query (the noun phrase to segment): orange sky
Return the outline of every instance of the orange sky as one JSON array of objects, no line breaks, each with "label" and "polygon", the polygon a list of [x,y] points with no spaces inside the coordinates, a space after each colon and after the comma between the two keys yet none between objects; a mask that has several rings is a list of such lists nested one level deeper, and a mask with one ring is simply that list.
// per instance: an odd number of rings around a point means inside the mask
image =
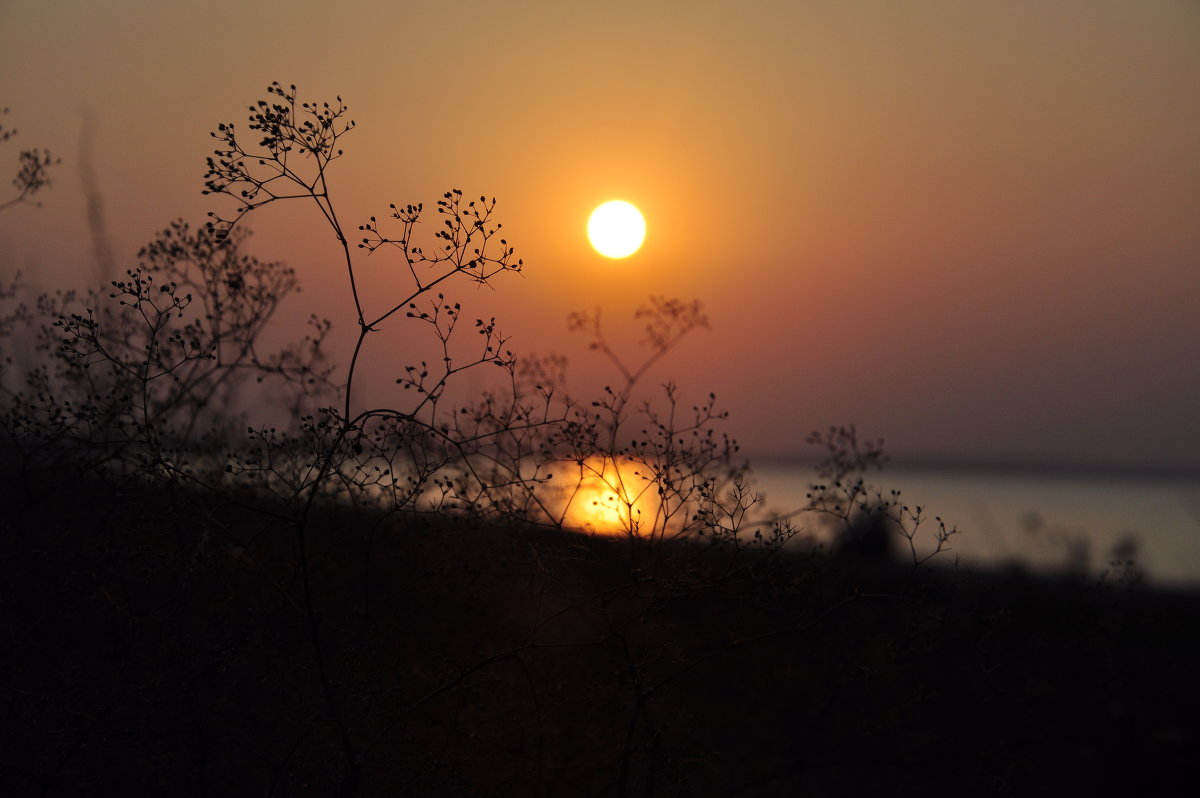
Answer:
[{"label": "orange sky", "polygon": [[[81,121],[92,113],[91,153],[114,252],[122,262],[174,216],[201,222],[214,201],[199,194],[214,125],[235,120],[272,79],[296,83],[309,100],[342,94],[358,124],[333,180],[344,218],[355,224],[395,203],[432,202],[448,187],[500,198],[499,217],[528,266],[525,278],[502,281],[495,293],[464,289],[471,307],[498,317],[517,351],[566,351],[574,361],[573,386],[581,391],[604,378],[601,364],[565,337],[564,315],[599,303],[614,323],[652,292],[707,302],[715,329],[689,340],[660,370],[697,394],[714,390],[732,412],[731,429],[751,453],[796,454],[808,430],[846,421],[889,441],[896,457],[1200,467],[1200,320],[1200,4],[1193,2],[715,2],[658,3],[308,2],[162,2],[51,3],[10,0],[0,5],[0,102],[21,135],[0,150],[0,163],[14,164],[18,146],[46,146],[65,160],[40,209],[20,208],[0,215],[0,271],[18,266],[42,288],[94,275],[79,177]],[[258,252],[296,265],[309,289],[293,307],[298,319],[317,308],[350,330],[350,305],[332,242],[303,208],[265,212],[253,224]],[[639,204],[650,226],[645,249],[626,262],[605,260],[588,249],[583,226],[592,206],[617,196]],[[387,267],[373,259],[363,266],[381,303],[388,292]],[[395,352],[375,351],[371,362],[385,385]]]}]

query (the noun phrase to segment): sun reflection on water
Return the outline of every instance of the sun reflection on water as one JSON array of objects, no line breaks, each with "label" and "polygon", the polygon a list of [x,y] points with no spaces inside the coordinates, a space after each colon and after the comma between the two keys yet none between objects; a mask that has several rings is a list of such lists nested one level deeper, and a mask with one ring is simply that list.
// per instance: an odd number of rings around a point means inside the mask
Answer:
[{"label": "sun reflection on water", "polygon": [[604,456],[592,456],[579,463],[569,464],[557,472],[563,505],[561,509],[564,526],[585,530],[596,534],[617,536],[648,534],[654,527],[660,506],[652,469],[644,463]]}]

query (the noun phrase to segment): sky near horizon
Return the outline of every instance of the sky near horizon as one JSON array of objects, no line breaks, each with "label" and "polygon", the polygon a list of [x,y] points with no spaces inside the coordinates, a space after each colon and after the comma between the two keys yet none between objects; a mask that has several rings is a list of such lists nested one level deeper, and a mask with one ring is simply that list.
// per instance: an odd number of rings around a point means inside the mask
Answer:
[{"label": "sky near horizon", "polygon": [[[330,180],[350,227],[396,203],[434,202],[448,188],[499,198],[497,215],[526,265],[525,275],[497,282],[497,291],[457,290],[482,315],[496,315],[514,350],[567,353],[576,394],[613,379],[596,357],[566,335],[567,312],[600,306],[618,346],[636,344],[638,330],[618,328],[650,293],[702,301],[713,321],[665,360],[651,379],[674,378],[697,399],[712,390],[731,414],[729,429],[750,455],[803,455],[809,430],[853,422],[865,436],[886,438],[895,458],[1200,468],[1200,2],[1157,0],[743,2],[252,2],[169,3],[129,0],[100,3],[3,0],[0,4],[0,105],[20,136],[0,147],[0,168],[14,173],[18,148],[41,146],[64,158],[39,208],[19,207],[0,214],[0,277],[18,269],[42,290],[96,279],[79,164],[90,160],[112,250],[122,268],[156,231],[178,216],[200,224],[209,210],[230,205],[199,193],[218,122],[245,123],[246,109],[273,79],[298,85],[303,100],[345,99],[357,124]],[[273,207],[252,220],[255,252],[295,265],[307,290],[291,304],[295,320],[318,310],[349,334],[353,311],[333,240],[307,207]],[[590,209],[614,197],[638,204],[649,225],[645,247],[627,260],[609,261],[590,250],[584,230]],[[374,256],[361,267],[381,304],[389,290],[387,266]],[[370,360],[380,390],[392,381],[396,353],[383,349]]]}]

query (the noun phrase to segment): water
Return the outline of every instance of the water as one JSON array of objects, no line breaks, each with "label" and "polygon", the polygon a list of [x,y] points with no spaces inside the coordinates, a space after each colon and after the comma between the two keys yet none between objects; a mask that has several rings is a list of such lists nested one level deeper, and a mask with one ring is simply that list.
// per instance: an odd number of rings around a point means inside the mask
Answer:
[{"label": "water", "polygon": [[[1057,474],[888,468],[868,475],[869,484],[888,490],[900,490],[905,505],[923,505],[930,520],[919,531],[917,541],[932,546],[935,514],[961,530],[948,544],[963,563],[984,566],[1014,564],[1045,571],[1084,567],[1095,576],[1108,571],[1106,578],[1119,580],[1121,569],[1111,563],[1132,556],[1137,567],[1153,582],[1176,587],[1200,587],[1200,480],[1143,476],[1132,477]],[[808,486],[814,478],[811,466],[768,464],[754,466],[758,489],[766,495],[768,507],[785,512],[802,506]]]}]

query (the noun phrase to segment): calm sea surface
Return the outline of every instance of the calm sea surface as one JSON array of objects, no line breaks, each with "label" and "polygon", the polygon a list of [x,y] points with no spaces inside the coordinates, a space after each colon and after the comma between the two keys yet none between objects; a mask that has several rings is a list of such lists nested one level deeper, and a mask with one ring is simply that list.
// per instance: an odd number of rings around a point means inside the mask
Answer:
[{"label": "calm sea surface", "polygon": [[[1041,571],[1068,568],[1086,560],[1087,571],[1097,575],[1108,569],[1111,580],[1118,577],[1112,561],[1133,552],[1134,561],[1150,581],[1178,587],[1200,587],[1200,479],[1096,476],[1084,475],[887,468],[867,475],[869,483],[886,491],[900,490],[905,505],[922,505],[930,521],[919,530],[917,540],[932,544],[934,515],[962,530],[949,544],[964,563],[991,566],[1015,562]],[[814,473],[809,465],[755,465],[756,483],[769,508],[785,512],[802,506]]]}]

